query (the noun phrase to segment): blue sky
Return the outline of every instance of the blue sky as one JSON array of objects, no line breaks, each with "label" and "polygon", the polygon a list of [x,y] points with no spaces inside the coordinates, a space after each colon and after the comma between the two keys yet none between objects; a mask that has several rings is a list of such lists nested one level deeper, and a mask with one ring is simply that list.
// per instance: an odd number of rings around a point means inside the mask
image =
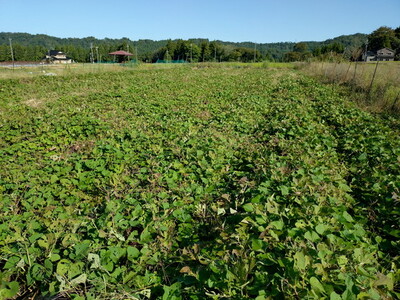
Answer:
[{"label": "blue sky", "polygon": [[93,36],[97,38],[116,38],[127,37],[132,40],[145,39],[156,40],[182,38],[204,38],[235,42],[250,41],[260,43],[293,41],[321,41],[341,35],[357,33],[369,33],[381,26],[388,26],[394,28],[400,26],[400,0],[387,0],[380,2],[369,0],[261,0],[197,0],[170,0],[166,1],[156,0],[119,0],[115,1],[91,0],[49,1],[25,0],[0,0],[0,32],[25,32],[33,34],[41,33],[59,37],[81,37]]}]

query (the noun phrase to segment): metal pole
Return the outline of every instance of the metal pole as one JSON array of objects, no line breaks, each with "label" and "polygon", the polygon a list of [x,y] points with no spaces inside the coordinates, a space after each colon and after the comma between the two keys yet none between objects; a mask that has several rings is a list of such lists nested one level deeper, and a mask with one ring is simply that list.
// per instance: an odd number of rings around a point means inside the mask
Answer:
[{"label": "metal pole", "polygon": [[14,56],[12,44],[12,40],[13,39],[9,38],[10,47],[12,60],[13,68],[14,71]]},{"label": "metal pole", "polygon": [[190,44],[191,48],[191,64],[193,62],[192,57],[192,43]]}]

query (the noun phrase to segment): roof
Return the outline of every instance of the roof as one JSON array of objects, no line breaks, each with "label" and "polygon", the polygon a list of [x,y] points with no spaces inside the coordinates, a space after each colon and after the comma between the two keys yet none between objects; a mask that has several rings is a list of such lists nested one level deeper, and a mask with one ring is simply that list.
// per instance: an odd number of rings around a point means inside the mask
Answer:
[{"label": "roof", "polygon": [[377,57],[382,58],[394,58],[395,54],[395,53],[396,52],[391,49],[387,48],[383,48],[377,51]]},{"label": "roof", "polygon": [[378,50],[379,51],[381,51],[386,50],[392,52],[393,52],[395,51],[389,48],[386,47]]},{"label": "roof", "polygon": [[128,56],[132,56],[134,55],[130,53],[125,51],[119,50],[121,51],[117,51],[109,53],[109,55],[117,55]]},{"label": "roof", "polygon": [[60,55],[58,54],[62,55],[65,55],[65,53],[61,51],[57,50],[50,50],[49,53],[50,56]]}]

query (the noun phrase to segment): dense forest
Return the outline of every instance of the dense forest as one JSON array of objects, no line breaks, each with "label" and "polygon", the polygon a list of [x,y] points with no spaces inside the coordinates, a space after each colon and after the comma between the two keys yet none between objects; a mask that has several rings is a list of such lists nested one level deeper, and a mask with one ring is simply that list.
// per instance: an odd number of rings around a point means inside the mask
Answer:
[{"label": "dense forest", "polygon": [[343,55],[350,52],[349,57],[354,56],[355,50],[365,46],[365,43],[369,40],[370,45],[376,48],[382,46],[399,49],[399,28],[393,29],[386,27],[381,27],[369,35],[359,33],[351,35],[346,35],[320,42],[312,41],[296,43],[290,42],[256,44],[251,42],[243,42],[239,43],[219,41],[210,41],[206,39],[172,40],[165,40],[155,41],[146,39],[133,41],[126,37],[119,39],[98,39],[94,37],[78,38],[59,38],[41,34],[32,35],[27,33],[16,33],[0,32],[0,61],[11,61],[10,40],[12,44],[15,61],[41,61],[49,50],[59,50],[63,51],[76,62],[112,62],[114,58],[107,53],[117,50],[124,50],[133,53],[133,59],[145,62],[184,61],[194,62],[213,61],[239,61],[243,62],[258,61],[292,61],[305,60],[312,57],[325,58],[333,53]]}]

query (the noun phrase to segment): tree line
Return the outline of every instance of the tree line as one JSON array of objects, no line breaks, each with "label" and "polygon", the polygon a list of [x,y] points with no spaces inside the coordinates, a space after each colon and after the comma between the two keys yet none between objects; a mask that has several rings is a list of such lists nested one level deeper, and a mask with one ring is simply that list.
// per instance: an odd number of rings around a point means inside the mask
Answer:
[{"label": "tree line", "polygon": [[358,39],[358,43],[345,43],[343,39],[341,42],[339,37],[336,41],[331,41],[322,45],[312,48],[309,43],[305,42],[296,43],[293,47],[292,51],[285,53],[282,60],[288,62],[299,61],[304,61],[312,59],[323,60],[341,59],[348,60],[361,60],[362,53],[366,51],[376,52],[378,49],[387,48],[394,50],[396,54],[395,60],[400,60],[400,27],[393,29],[389,27],[382,26],[363,38],[363,40]]},{"label": "tree line", "polygon": [[[117,50],[122,50],[127,51],[133,54],[132,59],[147,62],[175,61],[179,60],[189,62],[234,61],[248,62],[264,60],[269,54],[262,55],[259,50],[243,47],[235,47],[231,45],[225,45],[216,41],[200,40],[168,40],[164,45],[153,51],[144,51],[143,42],[139,46],[132,42],[127,40],[119,43],[92,43],[87,47],[70,44],[64,44],[56,45],[50,48],[62,51],[69,57],[77,62],[113,62],[115,57],[107,54]],[[43,59],[50,50],[43,46],[22,45],[18,43],[13,43],[14,60],[19,61],[39,61]],[[0,61],[11,61],[12,58],[9,44],[2,44],[0,47]]]},{"label": "tree line", "polygon": [[238,61],[244,62],[261,61],[303,61],[312,59],[327,60],[337,57],[346,59],[357,60],[365,49],[372,51],[385,47],[391,48],[397,52],[396,60],[400,59],[400,27],[395,29],[387,27],[380,27],[369,35],[361,34],[342,36],[322,42],[306,42],[294,43],[290,42],[257,44],[250,42],[237,43],[218,41],[210,41],[206,39],[172,40],[163,40],[159,41],[147,40],[132,41],[126,37],[121,39],[98,39],[94,37],[78,38],[58,38],[45,35],[32,35],[25,33],[0,33],[0,61],[11,61],[10,38],[12,42],[15,61],[41,61],[49,50],[59,50],[64,52],[76,62],[112,62],[115,58],[107,54],[117,50],[130,51],[133,55],[132,59],[145,62],[185,61],[189,62]]},{"label": "tree line", "polygon": [[200,44],[193,43],[193,41],[187,40],[179,40],[173,41],[169,40],[165,46],[155,51],[151,59],[151,62],[158,62],[179,61],[181,60],[191,62],[206,62],[237,61],[245,62],[260,61],[264,60],[265,57],[255,47],[254,49],[243,47],[233,47],[229,45],[224,45],[215,41],[210,42],[206,40],[201,41]]}]

